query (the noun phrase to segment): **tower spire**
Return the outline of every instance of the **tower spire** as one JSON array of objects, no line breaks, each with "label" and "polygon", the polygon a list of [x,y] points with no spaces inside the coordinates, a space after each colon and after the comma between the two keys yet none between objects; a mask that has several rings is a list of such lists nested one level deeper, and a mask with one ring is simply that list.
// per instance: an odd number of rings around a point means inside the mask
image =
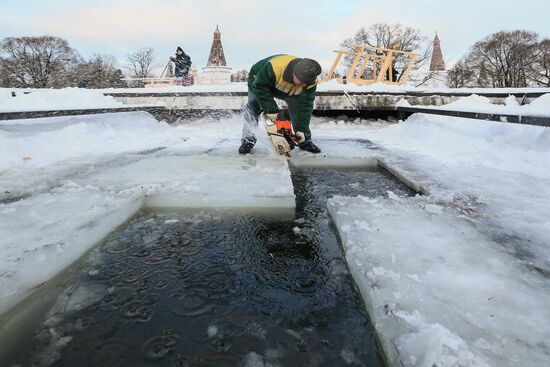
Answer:
[{"label": "tower spire", "polygon": [[445,71],[445,65],[441,49],[441,43],[439,38],[437,32],[436,32],[433,43],[433,49],[431,62],[430,67],[430,71]]},{"label": "tower spire", "polygon": [[212,44],[209,57],[208,59],[207,66],[226,66],[226,62],[222,44],[221,41],[221,33],[219,29],[218,25],[216,25],[216,30],[215,30]]}]

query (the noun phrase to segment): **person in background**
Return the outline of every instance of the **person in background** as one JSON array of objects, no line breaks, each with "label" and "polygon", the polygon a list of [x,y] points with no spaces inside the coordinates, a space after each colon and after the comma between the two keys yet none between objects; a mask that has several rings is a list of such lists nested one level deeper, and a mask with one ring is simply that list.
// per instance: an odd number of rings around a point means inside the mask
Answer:
[{"label": "person in background", "polygon": [[175,68],[174,75],[178,81],[188,78],[189,70],[192,64],[190,56],[185,53],[181,47],[177,47],[176,53],[176,57],[170,57],[170,61],[174,62]]}]

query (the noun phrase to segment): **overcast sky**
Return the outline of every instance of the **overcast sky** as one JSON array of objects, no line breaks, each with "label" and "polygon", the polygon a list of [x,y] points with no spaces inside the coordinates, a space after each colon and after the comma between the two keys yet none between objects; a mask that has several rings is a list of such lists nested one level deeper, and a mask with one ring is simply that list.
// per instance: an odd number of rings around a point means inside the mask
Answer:
[{"label": "overcast sky", "polygon": [[543,37],[550,37],[550,0],[395,0],[391,1],[351,0],[231,0],[225,1],[203,0],[0,0],[0,38],[11,36],[35,36],[47,34],[64,38],[86,58],[95,53],[114,55],[122,64],[126,55],[146,46],[154,48],[158,66],[163,65],[179,44],[190,56],[198,69],[206,64],[215,28],[219,25],[228,66],[235,69],[248,68],[257,60],[278,53],[289,53],[297,56],[315,58],[327,68],[333,59],[333,52],[345,38],[353,36],[358,29],[379,22],[404,24],[418,28],[427,39],[432,40],[436,30],[441,38],[444,57],[448,62],[460,59],[472,44],[492,33],[502,30],[526,29],[537,32]]}]

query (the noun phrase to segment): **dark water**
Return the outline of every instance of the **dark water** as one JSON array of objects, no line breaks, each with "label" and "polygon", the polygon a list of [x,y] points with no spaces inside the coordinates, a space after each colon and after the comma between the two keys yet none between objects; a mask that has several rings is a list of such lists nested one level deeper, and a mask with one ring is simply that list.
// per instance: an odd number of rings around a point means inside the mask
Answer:
[{"label": "dark water", "polygon": [[102,246],[93,252],[47,319],[29,343],[21,348],[19,365],[90,366],[384,366],[384,359],[377,346],[361,299],[353,284],[325,207],[327,198],[333,195],[385,195],[388,189],[399,195],[413,194],[408,189],[383,172],[371,172],[354,169],[311,169],[293,170],[293,180],[297,197],[296,220],[278,220],[248,214],[201,212],[166,212],[144,211],[121,230],[110,235]]}]

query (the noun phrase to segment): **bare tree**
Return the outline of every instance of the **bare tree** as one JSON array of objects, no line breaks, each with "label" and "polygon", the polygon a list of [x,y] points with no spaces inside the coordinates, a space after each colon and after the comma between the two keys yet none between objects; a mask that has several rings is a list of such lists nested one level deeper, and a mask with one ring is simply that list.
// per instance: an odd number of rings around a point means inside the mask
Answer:
[{"label": "bare tree", "polygon": [[[345,40],[339,45],[343,48],[355,52],[359,49],[355,46],[359,44],[365,44],[374,47],[390,49],[394,48],[398,50],[416,52],[420,54],[415,63],[414,70],[417,70],[426,64],[431,54],[431,45],[423,50],[426,38],[422,36],[418,29],[396,23],[396,24],[377,23],[367,28],[361,27],[353,37]],[[401,71],[406,67],[407,61],[400,55],[396,53],[395,67]],[[351,63],[353,56],[345,56],[344,60],[348,67]]]},{"label": "bare tree", "polygon": [[92,88],[124,87],[125,83],[122,79],[122,73],[120,69],[118,69],[116,60],[113,56],[96,54],[86,62],[80,64],[77,69],[78,81],[79,87]]},{"label": "bare tree", "polygon": [[234,82],[244,82],[248,81],[248,71],[244,69],[243,69],[241,70],[240,70],[231,75],[231,81]]},{"label": "bare tree", "polygon": [[0,87],[15,87],[14,79],[10,77],[9,71],[5,69],[4,64],[2,59],[0,59]]},{"label": "bare tree", "polygon": [[454,88],[459,88],[468,87],[475,78],[474,74],[471,68],[470,69],[463,60],[456,63],[452,69],[448,71],[447,78],[447,82],[449,87]]},{"label": "bare tree", "polygon": [[72,49],[66,40],[57,37],[47,36],[39,37],[7,37],[0,44],[0,62],[5,75],[3,79],[7,78],[12,86],[21,87],[47,88],[54,87],[63,87],[74,84],[75,68],[81,58],[76,50]]},{"label": "bare tree", "polygon": [[543,39],[536,47],[535,56],[533,66],[532,64],[533,71],[530,78],[533,83],[538,86],[550,87],[550,39]]},{"label": "bare tree", "polygon": [[127,55],[127,59],[128,63],[127,68],[130,73],[132,77],[139,78],[146,78],[151,77],[151,73],[154,63],[153,48],[143,48],[132,54]]},{"label": "bare tree", "polygon": [[532,85],[534,70],[533,66],[537,57],[538,36],[536,33],[522,30],[508,32],[502,31],[491,35],[473,45],[469,53],[449,72],[453,78],[461,72],[459,68],[465,68],[462,72],[463,78],[459,86],[500,87],[524,87]]}]

